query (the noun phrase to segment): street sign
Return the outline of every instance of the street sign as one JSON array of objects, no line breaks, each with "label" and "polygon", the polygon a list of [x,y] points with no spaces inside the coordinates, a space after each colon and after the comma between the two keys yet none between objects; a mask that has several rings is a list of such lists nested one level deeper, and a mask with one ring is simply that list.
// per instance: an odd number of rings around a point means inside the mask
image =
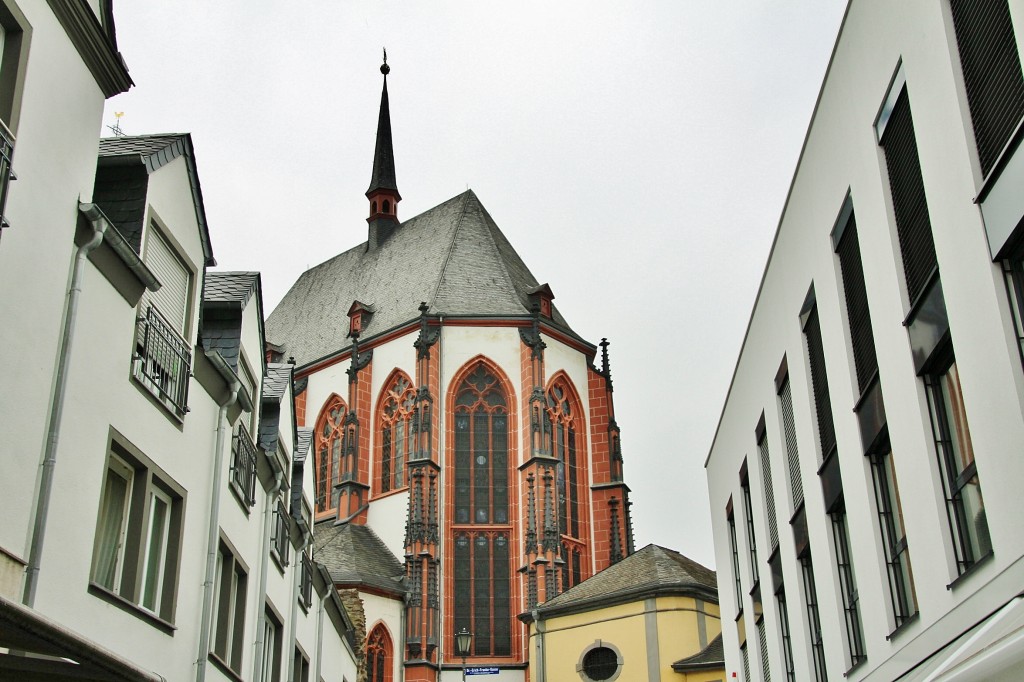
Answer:
[{"label": "street sign", "polygon": [[464,669],[467,676],[474,675],[494,675],[499,673],[499,667],[472,667]]}]

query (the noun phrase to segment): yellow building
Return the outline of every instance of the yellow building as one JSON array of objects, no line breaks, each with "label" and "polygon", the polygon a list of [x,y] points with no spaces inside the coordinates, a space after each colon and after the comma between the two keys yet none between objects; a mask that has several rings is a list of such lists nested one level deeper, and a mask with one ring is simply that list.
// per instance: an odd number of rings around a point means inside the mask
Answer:
[{"label": "yellow building", "polygon": [[715,572],[674,551],[651,544],[523,615],[530,627],[530,682],[614,681],[627,682],[711,682],[725,679],[716,578]]}]

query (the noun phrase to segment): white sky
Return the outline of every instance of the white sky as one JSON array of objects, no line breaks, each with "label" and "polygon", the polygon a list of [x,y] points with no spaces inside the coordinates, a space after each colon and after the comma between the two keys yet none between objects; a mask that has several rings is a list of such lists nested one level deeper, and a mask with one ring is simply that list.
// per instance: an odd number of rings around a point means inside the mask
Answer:
[{"label": "white sky", "polygon": [[391,111],[402,219],[407,219],[472,187],[540,282],[550,282],[559,308],[573,329],[594,343],[608,337],[627,482],[632,490],[636,547],[654,542],[715,566],[703,461],[709,449],[772,239],[846,2],[842,0],[666,0],[658,2],[376,2],[362,1],[182,0],[116,3],[117,40],[137,87],[107,102],[105,125],[121,110],[126,134],[192,132],[214,250],[220,269],[261,270],[268,314],[302,271],[366,239],[365,214],[381,85],[381,46],[388,48]]}]

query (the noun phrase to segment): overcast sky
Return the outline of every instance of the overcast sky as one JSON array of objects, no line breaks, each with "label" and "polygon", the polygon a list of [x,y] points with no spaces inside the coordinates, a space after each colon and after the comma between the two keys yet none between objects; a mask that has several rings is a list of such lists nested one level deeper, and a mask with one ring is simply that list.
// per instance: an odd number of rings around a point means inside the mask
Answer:
[{"label": "overcast sky", "polygon": [[121,110],[126,134],[192,132],[218,269],[261,270],[268,314],[303,270],[366,240],[366,205],[381,85],[381,46],[388,48],[391,115],[403,220],[472,188],[540,282],[550,282],[559,308],[574,330],[594,343],[608,336],[627,481],[632,490],[636,547],[655,542],[715,567],[703,462],[709,449],[770,246],[846,3],[842,0],[671,0],[659,2],[291,2],[264,0],[116,2],[117,42],[137,86],[107,103],[105,125]]}]

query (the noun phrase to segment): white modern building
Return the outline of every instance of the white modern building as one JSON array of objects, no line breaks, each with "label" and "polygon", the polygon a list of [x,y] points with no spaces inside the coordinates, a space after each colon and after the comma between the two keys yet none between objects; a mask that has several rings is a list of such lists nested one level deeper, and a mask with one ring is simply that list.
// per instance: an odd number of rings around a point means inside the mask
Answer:
[{"label": "white modern building", "polygon": [[1024,371],[1021,350],[1022,234],[1024,230],[1024,77],[1024,3],[1019,0],[909,0],[899,3],[861,0],[849,2],[777,231],[706,467],[714,529],[727,668],[742,679],[961,680],[1024,678],[1024,531],[1021,526],[1020,488],[1024,480]]},{"label": "white modern building", "polygon": [[4,522],[0,527],[0,679],[356,681],[357,673],[355,631],[330,576],[311,556],[313,473],[308,461],[312,433],[296,427],[292,365],[266,362],[259,274],[207,271],[214,263],[192,140],[187,134],[98,139],[104,99],[132,85],[115,45],[109,2],[0,0],[0,115],[1,120],[0,205],[0,339],[12,359],[0,393],[0,461]]}]

